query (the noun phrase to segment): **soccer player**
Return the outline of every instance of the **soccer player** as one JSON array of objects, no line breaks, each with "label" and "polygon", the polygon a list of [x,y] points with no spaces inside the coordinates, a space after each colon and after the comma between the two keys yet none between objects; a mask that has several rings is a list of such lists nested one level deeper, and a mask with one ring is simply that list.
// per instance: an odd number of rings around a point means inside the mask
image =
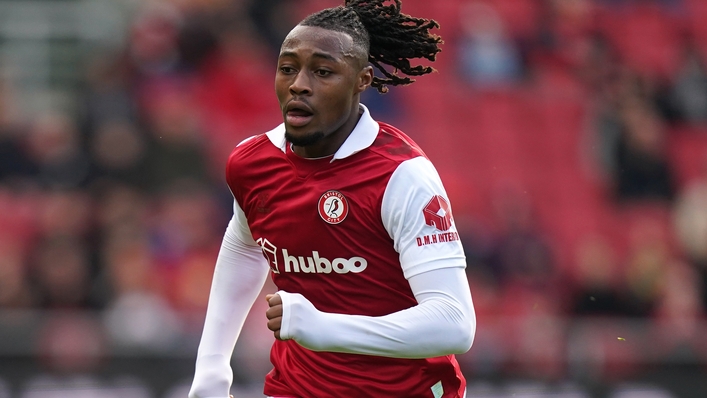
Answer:
[{"label": "soccer player", "polygon": [[[430,73],[433,68],[410,65],[410,58],[435,59],[442,39],[430,32],[438,23],[400,13],[400,1],[372,0],[346,0],[345,5],[323,10],[305,18],[285,37],[278,59],[275,88],[285,122],[269,132],[249,138],[236,147],[229,159],[225,177],[234,197],[234,214],[226,231],[217,260],[190,398],[227,397],[232,379],[230,359],[242,325],[268,274],[279,290],[268,296],[267,323],[275,338],[271,353],[272,369],[265,378],[264,395],[272,397],[464,397],[466,384],[454,355],[471,349],[476,321],[465,270],[465,259],[445,190],[433,165],[411,139],[394,127],[374,120],[365,106],[359,103],[361,93],[371,86],[384,93],[389,85],[410,84],[411,77]],[[374,76],[373,64],[383,76]]]}]

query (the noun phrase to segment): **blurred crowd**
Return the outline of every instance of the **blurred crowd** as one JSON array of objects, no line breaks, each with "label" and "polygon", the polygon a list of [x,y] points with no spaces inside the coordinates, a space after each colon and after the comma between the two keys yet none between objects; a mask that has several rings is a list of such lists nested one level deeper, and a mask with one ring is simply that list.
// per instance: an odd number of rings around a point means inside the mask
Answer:
[{"label": "blurred crowd", "polygon": [[[188,2],[146,2],[137,8],[124,37],[124,46],[116,51],[97,51],[84,61],[80,91],[73,108],[60,106],[34,114],[18,107],[19,95],[11,80],[0,83],[0,309],[9,318],[14,310],[41,310],[49,317],[30,338],[43,369],[58,373],[91,372],[101,368],[100,359],[117,350],[163,352],[199,340],[215,260],[224,230],[232,213],[232,198],[223,178],[226,158],[235,144],[278,123],[277,103],[271,91],[276,50],[271,42],[280,38],[291,23],[283,1],[196,1]],[[87,317],[83,313],[100,314]]]},{"label": "blurred crowd", "polygon": [[[403,11],[439,19],[446,44],[437,64],[438,75],[382,96],[368,92],[363,100],[377,118],[399,124],[427,150],[448,187],[468,257],[468,271],[479,324],[475,346],[459,360],[472,377],[504,374],[552,380],[574,377],[622,378],[643,371],[641,361],[682,360],[707,365],[705,314],[707,306],[707,66],[707,3],[700,0],[403,0]],[[19,310],[45,310],[54,316],[35,337],[42,363],[52,371],[100,367],[94,359],[110,349],[170,350],[187,341],[194,347],[200,333],[215,259],[232,207],[232,198],[222,176],[227,156],[238,142],[281,123],[273,88],[275,58],[282,38],[305,14],[340,2],[324,0],[173,0],[143,2],[132,16],[121,49],[93,53],[86,59],[75,110],[56,108],[33,113],[19,107],[12,81],[0,81],[0,315]],[[538,176],[513,181],[513,172],[494,180],[495,172],[536,146],[520,146],[519,152],[475,166],[468,153],[494,148],[506,135],[503,117],[492,116],[485,132],[454,130],[445,144],[433,127],[442,123],[430,108],[437,92],[442,106],[456,112],[443,122],[475,127],[470,115],[491,104],[516,116],[550,92],[556,99],[548,114],[547,131],[520,123],[521,138],[555,148],[561,154],[547,175],[557,175],[557,188]],[[250,344],[239,349],[246,358],[261,349],[266,355],[235,370],[237,374],[255,377],[267,369],[268,335],[258,316],[243,331]],[[559,125],[566,102],[578,105],[578,125]],[[80,323],[72,315],[78,311],[97,312],[101,316]],[[475,184],[486,166],[490,183]],[[474,148],[454,143],[463,135]],[[587,369],[586,358],[599,365]]]}]

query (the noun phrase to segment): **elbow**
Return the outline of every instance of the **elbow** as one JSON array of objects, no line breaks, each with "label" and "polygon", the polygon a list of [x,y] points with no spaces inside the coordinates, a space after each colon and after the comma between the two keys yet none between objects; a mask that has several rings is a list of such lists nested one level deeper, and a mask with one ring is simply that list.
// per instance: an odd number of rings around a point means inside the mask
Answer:
[{"label": "elbow", "polygon": [[468,352],[472,347],[475,335],[475,325],[467,325],[459,328],[461,329],[457,332],[457,337],[454,342],[453,346],[449,347],[452,354],[462,354]]},{"label": "elbow", "polygon": [[451,354],[464,354],[470,350],[474,341],[476,329],[476,322],[475,315],[472,310],[470,316],[462,318],[455,326],[454,334],[455,338],[449,340],[452,340],[449,349]]},{"label": "elbow", "polygon": [[474,309],[472,305],[467,306],[457,305],[446,307],[445,322],[436,323],[436,335],[443,336],[443,340],[435,339],[438,351],[435,356],[458,354],[463,354],[469,351],[474,341],[476,330],[476,318]]},{"label": "elbow", "polygon": [[464,338],[463,342],[460,347],[462,351],[458,354],[463,354],[470,350],[473,344],[476,330],[476,325],[474,321],[468,325],[465,335],[464,333]]}]

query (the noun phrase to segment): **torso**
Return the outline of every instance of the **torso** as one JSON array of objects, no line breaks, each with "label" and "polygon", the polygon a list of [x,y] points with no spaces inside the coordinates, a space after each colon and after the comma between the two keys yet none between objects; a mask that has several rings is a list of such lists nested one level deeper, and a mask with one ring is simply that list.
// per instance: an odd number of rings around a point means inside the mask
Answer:
[{"label": "torso", "polygon": [[[331,162],[329,158],[312,160],[299,158],[288,148],[285,152],[273,145],[265,135],[259,136],[237,148],[229,161],[228,183],[247,219],[253,238],[262,248],[270,263],[272,279],[279,289],[304,295],[319,311],[358,315],[381,316],[412,307],[417,303],[404,276],[392,240],[381,221],[381,202],[390,177],[401,162],[424,155],[410,139],[393,127],[381,124],[382,128],[372,146],[346,158]],[[399,396],[403,390],[406,397],[431,397],[430,386],[441,379],[446,385],[445,391],[457,392],[464,381],[453,356],[415,360],[310,351],[291,341],[275,341],[271,355],[274,369],[266,379],[265,394],[270,395],[310,397],[315,396]]]}]

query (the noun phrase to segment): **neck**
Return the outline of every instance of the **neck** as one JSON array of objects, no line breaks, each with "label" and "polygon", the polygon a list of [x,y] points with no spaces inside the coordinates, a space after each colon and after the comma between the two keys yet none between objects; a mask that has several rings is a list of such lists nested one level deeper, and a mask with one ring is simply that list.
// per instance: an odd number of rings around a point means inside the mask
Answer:
[{"label": "neck", "polygon": [[304,158],[321,158],[335,154],[353,131],[358,123],[363,112],[360,108],[357,102],[355,107],[342,125],[332,132],[326,135],[316,143],[308,146],[300,146],[292,145],[292,151],[297,155]]}]

